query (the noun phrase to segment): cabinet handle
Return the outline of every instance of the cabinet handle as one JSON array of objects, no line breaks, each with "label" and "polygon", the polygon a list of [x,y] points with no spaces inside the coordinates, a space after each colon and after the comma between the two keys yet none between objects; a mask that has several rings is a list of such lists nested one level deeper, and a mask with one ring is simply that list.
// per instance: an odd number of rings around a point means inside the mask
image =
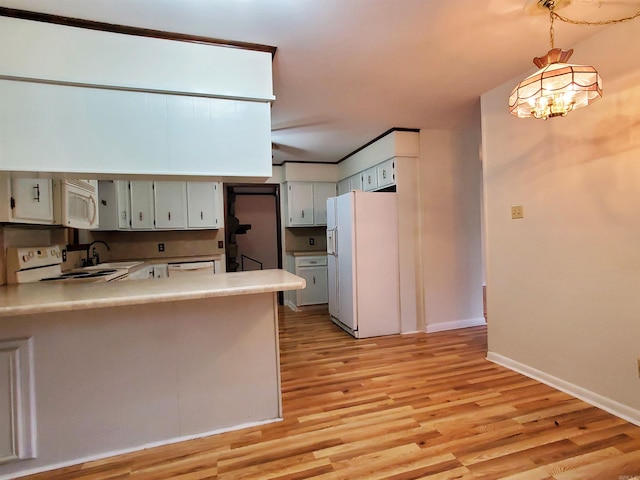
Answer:
[{"label": "cabinet handle", "polygon": [[313,278],[313,284],[316,284],[316,279],[314,275]]},{"label": "cabinet handle", "polygon": [[141,210],[139,213],[139,220],[142,221],[143,219],[143,214]]},{"label": "cabinet handle", "polygon": [[201,210],[200,215],[201,220],[203,220],[203,213]]},{"label": "cabinet handle", "polygon": [[34,200],[39,203],[40,201],[40,189],[39,184],[37,184],[33,187],[35,191],[35,195]]},{"label": "cabinet handle", "polygon": [[170,222],[171,218],[171,213],[169,210],[168,215],[168,219]]},{"label": "cabinet handle", "polygon": [[301,217],[304,218],[304,210],[302,210],[302,212]]}]

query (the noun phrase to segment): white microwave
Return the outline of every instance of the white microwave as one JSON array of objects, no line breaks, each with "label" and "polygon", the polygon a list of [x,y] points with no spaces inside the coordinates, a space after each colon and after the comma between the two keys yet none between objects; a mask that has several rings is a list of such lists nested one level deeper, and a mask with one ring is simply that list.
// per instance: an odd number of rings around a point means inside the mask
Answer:
[{"label": "white microwave", "polygon": [[94,229],[98,227],[98,180],[70,179],[59,180],[59,199],[57,213],[57,222],[64,226],[81,229]]}]

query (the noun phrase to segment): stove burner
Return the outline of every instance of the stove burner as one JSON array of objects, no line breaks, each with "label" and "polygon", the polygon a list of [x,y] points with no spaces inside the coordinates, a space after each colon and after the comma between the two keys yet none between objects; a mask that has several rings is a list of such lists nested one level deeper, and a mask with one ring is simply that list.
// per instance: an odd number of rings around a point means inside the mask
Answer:
[{"label": "stove burner", "polygon": [[114,269],[108,269],[106,270],[78,271],[64,273],[58,276],[44,278],[40,280],[42,281],[70,280],[77,279],[86,279],[97,278],[110,275],[118,271]]}]

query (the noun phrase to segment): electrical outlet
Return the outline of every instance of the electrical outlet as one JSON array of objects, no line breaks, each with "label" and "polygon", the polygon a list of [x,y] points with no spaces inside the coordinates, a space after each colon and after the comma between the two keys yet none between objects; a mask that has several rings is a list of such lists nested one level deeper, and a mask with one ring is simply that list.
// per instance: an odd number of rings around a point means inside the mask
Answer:
[{"label": "electrical outlet", "polygon": [[224,248],[224,242],[222,241],[218,241],[218,248],[220,249]]},{"label": "electrical outlet", "polygon": [[311,246],[315,245],[315,239],[312,237],[310,237],[309,240],[309,245]]},{"label": "electrical outlet", "polygon": [[518,206],[513,206],[511,207],[511,211],[512,219],[520,219],[524,218],[523,207],[522,205],[516,205]]},{"label": "electrical outlet", "polygon": [[165,251],[165,247],[164,243],[158,243],[158,250],[159,252],[163,252]]},{"label": "electrical outlet", "polygon": [[66,249],[62,249],[62,253],[61,251],[62,257],[62,261],[65,262],[67,261],[67,251]]}]

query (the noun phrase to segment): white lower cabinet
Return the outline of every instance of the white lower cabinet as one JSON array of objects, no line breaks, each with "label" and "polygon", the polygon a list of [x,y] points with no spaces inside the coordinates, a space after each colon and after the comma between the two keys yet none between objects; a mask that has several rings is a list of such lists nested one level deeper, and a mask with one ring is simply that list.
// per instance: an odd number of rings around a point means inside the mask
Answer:
[{"label": "white lower cabinet", "polygon": [[306,280],[306,288],[298,291],[298,305],[307,305],[324,304],[328,302],[328,275],[327,266],[322,266],[299,268],[298,275]]},{"label": "white lower cabinet", "polygon": [[20,338],[16,339],[0,339],[0,464],[8,463],[35,457],[36,446],[35,427],[35,395],[32,375],[33,367],[33,342],[31,338]]},{"label": "white lower cabinet", "polygon": [[328,301],[328,282],[327,259],[326,255],[317,255],[299,256],[287,255],[287,267],[290,272],[305,279],[306,283],[306,287],[301,290],[291,291],[288,299],[290,307],[295,310],[299,306],[326,304]]}]

